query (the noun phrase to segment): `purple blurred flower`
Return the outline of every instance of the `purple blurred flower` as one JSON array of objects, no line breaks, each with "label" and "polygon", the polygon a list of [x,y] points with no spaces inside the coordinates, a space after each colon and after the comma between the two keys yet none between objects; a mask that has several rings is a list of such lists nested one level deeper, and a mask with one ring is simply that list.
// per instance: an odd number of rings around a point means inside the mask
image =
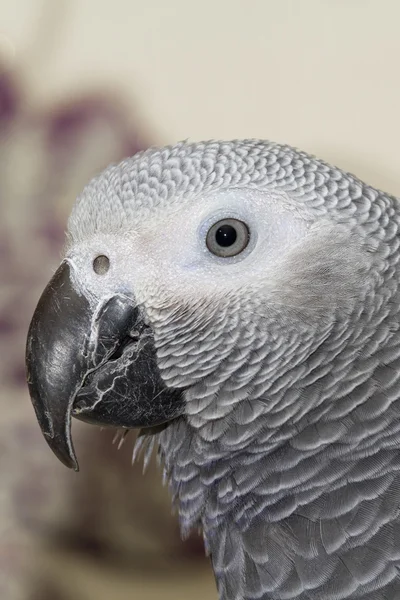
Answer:
[{"label": "purple blurred flower", "polygon": [[[10,72],[0,70],[0,295],[0,458],[2,469],[0,480],[0,597],[9,600],[30,598],[30,594],[24,595],[24,579],[21,575],[23,560],[42,536],[52,537],[77,511],[69,505],[75,501],[68,494],[74,474],[63,470],[49,451],[40,433],[26,389],[24,357],[26,336],[29,322],[40,293],[59,261],[67,216],[75,198],[87,181],[108,164],[144,147],[130,125],[128,115],[110,99],[89,95],[43,112],[33,112],[28,93]],[[83,436],[78,428],[77,442],[90,452],[94,431],[86,428]],[[88,459],[99,480],[104,477],[101,463]],[[86,535],[88,545],[97,543],[90,527]],[[104,446],[104,436],[99,443]]]},{"label": "purple blurred flower", "polygon": [[4,132],[11,125],[17,114],[19,106],[19,95],[14,81],[9,72],[1,69],[1,64],[0,67],[0,131]]}]

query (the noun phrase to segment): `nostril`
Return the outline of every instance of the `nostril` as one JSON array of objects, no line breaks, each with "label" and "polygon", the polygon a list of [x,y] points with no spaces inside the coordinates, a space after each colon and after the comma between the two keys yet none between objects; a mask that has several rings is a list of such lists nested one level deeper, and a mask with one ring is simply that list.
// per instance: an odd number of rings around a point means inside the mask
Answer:
[{"label": "nostril", "polygon": [[110,267],[110,262],[108,257],[104,255],[99,255],[94,259],[93,264],[93,269],[97,275],[103,275],[108,272],[108,271]]}]

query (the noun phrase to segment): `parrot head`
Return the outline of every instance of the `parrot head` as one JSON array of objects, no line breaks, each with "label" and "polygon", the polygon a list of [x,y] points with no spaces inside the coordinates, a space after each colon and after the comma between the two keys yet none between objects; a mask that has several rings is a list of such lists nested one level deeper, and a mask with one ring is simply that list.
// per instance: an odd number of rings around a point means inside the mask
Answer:
[{"label": "parrot head", "polygon": [[368,227],[367,199],[376,192],[343,172],[294,149],[268,142],[252,141],[181,143],[171,147],[150,149],[105,170],[88,184],[78,199],[70,216],[63,260],[41,296],[29,328],[26,357],[29,389],[41,430],[52,450],[65,465],[78,469],[70,433],[72,416],[90,423],[127,428],[152,428],[183,417],[208,441],[225,436],[228,447],[231,423],[236,425],[235,443],[245,444],[250,435],[248,426],[255,414],[264,413],[270,425],[295,424],[321,401],[321,394],[299,402],[279,392],[289,371],[294,385],[310,360],[338,326],[355,313],[373,287],[374,239],[374,231]]}]

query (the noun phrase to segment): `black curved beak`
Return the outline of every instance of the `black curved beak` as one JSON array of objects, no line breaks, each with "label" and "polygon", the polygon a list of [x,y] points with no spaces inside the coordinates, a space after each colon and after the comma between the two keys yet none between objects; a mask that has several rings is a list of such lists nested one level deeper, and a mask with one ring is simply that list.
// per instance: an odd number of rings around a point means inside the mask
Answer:
[{"label": "black curved beak", "polygon": [[88,335],[92,315],[88,301],[77,293],[71,284],[69,263],[63,262],[43,292],[33,316],[28,333],[26,354],[27,378],[29,391],[39,424],[47,442],[58,458],[68,467],[79,470],[71,439],[70,430],[71,409],[74,398],[81,385],[87,366]]},{"label": "black curved beak", "polygon": [[65,466],[79,470],[71,438],[71,415],[92,423],[128,428],[154,426],[168,421],[183,413],[183,401],[181,391],[165,387],[158,370],[152,331],[144,322],[132,299],[119,294],[100,302],[98,306],[92,308],[85,296],[77,291],[72,281],[70,264],[65,261],[61,265],[43,292],[33,316],[28,333],[26,353],[27,379],[29,391],[40,427],[49,446]]}]

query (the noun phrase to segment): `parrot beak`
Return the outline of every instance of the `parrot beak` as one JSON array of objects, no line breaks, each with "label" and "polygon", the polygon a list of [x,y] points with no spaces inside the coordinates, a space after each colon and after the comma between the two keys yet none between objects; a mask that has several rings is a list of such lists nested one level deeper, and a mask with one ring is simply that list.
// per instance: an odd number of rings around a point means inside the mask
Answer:
[{"label": "parrot beak", "polygon": [[79,296],[71,285],[69,264],[63,262],[43,292],[33,316],[28,333],[26,355],[27,379],[29,391],[39,424],[46,440],[57,457],[68,467],[79,470],[70,435],[70,424],[72,403],[81,383],[86,369],[87,341],[87,333],[90,329],[91,313],[89,304],[83,296]]},{"label": "parrot beak", "polygon": [[63,464],[78,471],[78,465],[71,438],[71,416],[95,424],[129,428],[138,427],[153,427],[168,421],[183,413],[183,403],[181,391],[165,387],[158,370],[153,336],[150,327],[145,324],[133,299],[120,294],[104,299],[93,309],[84,295],[76,290],[71,278],[71,266],[64,260],[43,292],[33,316],[28,333],[26,353],[27,380],[30,395],[42,433],[50,447]]}]

